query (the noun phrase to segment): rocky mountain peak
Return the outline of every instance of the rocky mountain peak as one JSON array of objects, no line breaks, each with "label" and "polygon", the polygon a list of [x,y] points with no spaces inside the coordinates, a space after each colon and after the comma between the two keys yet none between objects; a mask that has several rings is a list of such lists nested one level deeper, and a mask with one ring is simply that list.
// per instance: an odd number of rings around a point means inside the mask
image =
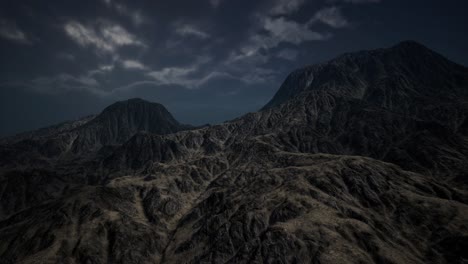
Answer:
[{"label": "rocky mountain peak", "polygon": [[413,55],[417,55],[423,53],[433,53],[431,54],[438,56],[442,56],[437,53],[423,44],[419,42],[412,40],[406,40],[400,42],[396,44],[387,50],[412,52]]},{"label": "rocky mountain peak", "polygon": [[75,148],[80,149],[93,149],[108,145],[121,144],[137,133],[143,131],[159,134],[170,134],[182,130],[188,127],[179,123],[164,106],[158,103],[149,102],[138,98],[131,99],[117,102],[107,107],[95,118],[84,126],[79,129],[79,137],[75,144]]},{"label": "rocky mountain peak", "polygon": [[126,125],[136,127],[137,129],[146,130],[151,132],[153,129],[161,132],[161,127],[157,126],[157,123],[165,122],[169,125],[177,126],[179,124],[166,108],[162,104],[146,101],[139,98],[134,98],[128,100],[116,102],[103,110],[94,120],[94,122],[118,122],[122,125]]},{"label": "rocky mountain peak", "polygon": [[468,98],[468,70],[464,67],[448,60],[441,55],[414,41],[405,41],[389,48],[362,51],[344,54],[328,62],[305,67],[292,72],[286,79],[273,98],[263,109],[274,107],[306,91],[325,91],[334,96],[359,99],[381,107],[391,108],[392,110],[405,108],[415,99],[424,101],[430,98],[438,98],[438,100],[449,100],[464,98]]}]

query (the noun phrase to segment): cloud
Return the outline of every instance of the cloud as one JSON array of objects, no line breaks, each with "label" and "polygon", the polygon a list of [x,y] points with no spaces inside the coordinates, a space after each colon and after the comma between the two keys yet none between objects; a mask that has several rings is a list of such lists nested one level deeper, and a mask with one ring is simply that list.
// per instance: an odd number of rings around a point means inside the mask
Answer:
[{"label": "cloud", "polygon": [[130,19],[135,26],[138,26],[149,21],[149,19],[145,16],[144,16],[140,10],[135,10],[131,9],[127,6],[121,3],[118,3],[114,1],[110,0],[102,0],[106,6],[116,11],[117,13]]},{"label": "cloud", "polygon": [[102,71],[112,71],[114,69],[114,65],[102,65],[98,68]]},{"label": "cloud", "polygon": [[341,10],[337,7],[328,7],[330,8],[325,8],[318,11],[310,21],[309,24],[313,23],[317,21],[318,21],[327,25],[334,28],[341,28],[349,26],[349,23],[347,19],[342,15]]},{"label": "cloud", "polygon": [[57,58],[70,61],[75,61],[76,57],[72,54],[64,52],[60,52],[56,54]]},{"label": "cloud", "polygon": [[[322,41],[327,40],[333,35],[330,33],[324,33],[316,31],[311,28],[315,23],[320,22],[335,28],[347,27],[349,23],[345,17],[341,14],[341,10],[336,7],[331,7],[319,10],[308,22],[302,23],[286,18],[284,15],[290,14],[298,10],[301,6],[305,4],[305,0],[276,0],[273,6],[267,15],[261,14],[257,16],[259,22],[256,29],[253,29],[249,39],[238,49],[232,52],[226,62],[226,64],[250,64],[257,65],[267,63],[270,57],[269,50],[278,46],[282,43],[288,43],[296,45],[311,41]],[[294,60],[297,55],[297,51],[285,49],[274,55],[285,60]]]},{"label": "cloud", "polygon": [[380,0],[327,0],[328,3],[335,3],[339,2],[355,4],[373,3],[379,3],[382,1]]},{"label": "cloud", "polygon": [[112,51],[115,49],[115,45],[113,45],[99,36],[94,29],[85,26],[77,22],[72,21],[72,22],[67,23],[64,27],[66,34],[81,46],[87,46],[92,45],[100,50],[105,51]]},{"label": "cloud", "polygon": [[[102,75],[110,76],[115,68],[115,64],[103,64],[94,69],[89,70],[82,74],[73,75],[68,73],[62,73],[50,76],[42,76],[31,80],[0,83],[0,86],[21,86],[26,87],[34,91],[47,94],[61,94],[66,93],[69,91],[85,91],[101,97],[112,96],[118,89],[103,86],[106,81],[102,82]],[[118,61],[122,66],[123,68],[133,70],[147,70],[147,67],[141,63],[135,60],[124,60]]]},{"label": "cloud", "polygon": [[275,55],[279,58],[283,58],[282,59],[293,61],[296,60],[297,56],[298,56],[298,52],[297,50],[289,49],[284,49],[280,51]]},{"label": "cloud", "polygon": [[113,8],[121,15],[127,17],[131,20],[133,24],[137,26],[141,25],[149,20],[146,16],[143,15],[141,11],[136,10],[132,10],[123,4],[117,3],[113,5]]},{"label": "cloud", "polygon": [[131,19],[131,20],[136,26],[143,24],[146,20],[146,19],[142,14],[141,12],[137,11],[131,10],[125,6],[121,4],[116,4],[115,7],[118,13],[119,13],[122,15],[126,16]]},{"label": "cloud", "polygon": [[201,56],[196,59],[196,61],[188,66],[167,67],[157,70],[149,71],[146,75],[155,81],[159,85],[178,85],[190,89],[195,89],[215,79],[224,79],[228,78],[233,79],[238,79],[238,78],[227,72],[220,70],[213,70],[205,69],[210,67],[213,68],[213,65],[206,65],[211,61],[211,57]]},{"label": "cloud", "polygon": [[194,67],[167,67],[160,70],[147,73],[147,75],[157,81],[158,85],[178,85],[189,88],[195,88],[199,86],[199,80],[195,76],[191,76],[198,70]]},{"label": "cloud", "polygon": [[99,88],[99,84],[97,80],[89,76],[84,75],[76,77],[67,73],[63,73],[50,77],[40,77],[27,81],[22,81],[8,82],[0,84],[0,86],[19,86],[26,87],[34,91],[42,93],[49,94],[65,93],[72,90],[81,90],[90,92],[94,94],[102,96],[108,93]]},{"label": "cloud", "polygon": [[284,15],[292,13],[298,10],[305,2],[305,0],[275,0],[274,3],[273,7],[271,8],[269,13],[273,15]]},{"label": "cloud", "polygon": [[132,46],[147,47],[144,43],[119,25],[101,21],[94,26],[87,26],[75,21],[70,21],[63,26],[66,34],[79,45],[84,47],[93,46],[100,52],[113,52],[118,48],[124,46]]},{"label": "cloud", "polygon": [[191,36],[196,37],[202,39],[206,39],[210,37],[211,36],[207,33],[198,28],[193,25],[185,24],[180,24],[182,25],[177,25],[176,28],[175,32],[179,35],[182,36]]},{"label": "cloud", "polygon": [[162,69],[158,71],[153,71],[148,73],[147,75],[158,81],[162,84],[176,84],[186,86],[189,79],[188,76],[196,70],[195,68],[170,67],[167,67]]},{"label": "cloud", "polygon": [[267,17],[264,21],[264,29],[269,32],[272,37],[271,39],[272,43],[269,45],[272,47],[276,46],[279,42],[287,42],[295,44],[299,44],[305,41],[322,40],[328,39],[326,35],[313,31],[309,28],[308,24],[300,24],[294,21],[285,19],[284,17],[277,18],[273,18]]},{"label": "cloud", "polygon": [[283,17],[276,18],[268,17],[264,17],[262,20],[261,31],[251,35],[247,43],[242,46],[238,51],[231,53],[228,63],[238,62],[244,60],[257,63],[265,63],[268,61],[268,57],[259,53],[262,50],[267,51],[272,48],[276,47],[281,43],[289,43],[297,45],[307,41],[320,41],[330,39],[330,34],[325,34],[314,31],[309,28],[309,24],[301,24]]},{"label": "cloud", "polygon": [[19,29],[15,23],[4,20],[0,20],[0,37],[20,44],[29,44],[33,43],[31,41],[26,34],[26,33]]},{"label": "cloud", "polygon": [[122,46],[131,45],[140,46],[144,46],[144,44],[140,41],[135,38],[132,34],[128,33],[125,29],[118,25],[108,25],[104,26],[101,26],[101,32],[103,37],[116,46]]},{"label": "cloud", "polygon": [[285,49],[276,54],[270,54],[270,50],[279,46],[283,43],[298,45],[310,41],[324,41],[331,37],[331,33],[322,33],[315,31],[310,28],[311,24],[309,23],[302,24],[284,17],[264,16],[259,16],[259,20],[258,26],[252,33],[246,42],[231,52],[223,64],[242,81],[248,84],[273,82],[278,73],[277,71],[265,67],[269,60],[273,56],[288,60],[292,60],[296,59],[298,52],[291,49]]},{"label": "cloud", "polygon": [[87,72],[87,76],[89,77],[92,77],[96,75],[100,75],[105,74],[112,72],[115,67],[113,64],[104,64],[99,66],[95,69],[90,70]]},{"label": "cloud", "polygon": [[255,45],[246,46],[242,47],[238,50],[232,51],[229,55],[227,60],[223,63],[231,68],[245,69],[251,65],[255,65],[262,64],[266,63],[269,59],[269,57],[259,51],[263,47],[253,44]]},{"label": "cloud", "polygon": [[270,83],[274,81],[278,73],[278,72],[272,69],[257,67],[254,68],[248,71],[243,72],[238,79],[245,83],[250,85],[253,84],[267,83],[270,82]]},{"label": "cloud", "polygon": [[213,8],[218,8],[221,4],[223,0],[209,0],[210,4]]},{"label": "cloud", "polygon": [[124,60],[123,62],[122,60],[122,65],[125,69],[136,70],[145,70],[148,68],[145,65],[138,61],[134,60]]},{"label": "cloud", "polygon": [[237,51],[232,51],[226,60],[222,63],[222,67],[226,68],[229,73],[237,79],[247,84],[252,84],[265,83],[273,81],[275,77],[278,72],[272,69],[266,68],[263,66],[269,61],[270,57],[259,50],[257,51],[258,47],[253,46],[251,47],[244,47]]},{"label": "cloud", "polygon": [[192,89],[198,88],[203,85],[215,79],[239,79],[227,72],[213,71],[203,74],[195,75],[196,69],[192,68],[174,67],[166,68],[159,71],[153,71],[146,74],[151,77],[155,80],[158,85],[177,85],[181,86],[185,88]]}]

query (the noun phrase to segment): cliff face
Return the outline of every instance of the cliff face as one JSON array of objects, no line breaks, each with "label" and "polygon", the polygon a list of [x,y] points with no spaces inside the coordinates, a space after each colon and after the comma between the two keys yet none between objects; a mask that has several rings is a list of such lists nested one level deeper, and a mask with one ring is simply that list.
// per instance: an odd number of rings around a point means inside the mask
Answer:
[{"label": "cliff face", "polygon": [[56,263],[398,263],[462,263],[468,259],[464,249],[468,243],[468,71],[415,42],[405,42],[391,48],[347,54],[329,62],[294,71],[286,80],[270,103],[262,110],[216,126],[185,130],[161,105],[135,100],[114,104],[93,119],[71,129],[1,145],[0,152],[13,154],[1,163],[0,263],[33,263],[37,261]]}]

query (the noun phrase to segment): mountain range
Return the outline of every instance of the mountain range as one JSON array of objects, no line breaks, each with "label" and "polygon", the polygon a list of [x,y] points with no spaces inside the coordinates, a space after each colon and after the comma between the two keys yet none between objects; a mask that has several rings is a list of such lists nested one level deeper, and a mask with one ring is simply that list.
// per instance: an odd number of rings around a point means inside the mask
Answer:
[{"label": "mountain range", "polygon": [[160,104],[134,99],[115,103],[97,115],[6,138],[0,141],[0,263],[468,263],[468,100],[468,68],[449,61],[441,55],[416,42],[406,41],[389,48],[345,54],[327,62],[298,69],[289,75],[271,100],[261,110],[218,125],[199,127],[181,124]]}]

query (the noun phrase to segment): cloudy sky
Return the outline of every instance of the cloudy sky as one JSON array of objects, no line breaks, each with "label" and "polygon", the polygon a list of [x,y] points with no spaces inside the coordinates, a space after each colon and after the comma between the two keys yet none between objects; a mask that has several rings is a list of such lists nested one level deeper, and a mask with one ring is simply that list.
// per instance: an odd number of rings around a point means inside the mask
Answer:
[{"label": "cloudy sky", "polygon": [[305,65],[326,61],[344,52],[390,46],[402,40],[412,39],[420,42],[461,64],[468,65],[467,1],[461,0],[229,0],[167,0],[126,1],[118,0],[43,1],[31,0],[1,0],[0,8],[0,137],[96,113],[115,101],[138,97],[164,104],[181,122],[194,124],[217,123],[234,118],[246,112],[258,110],[271,98],[289,72]]}]

